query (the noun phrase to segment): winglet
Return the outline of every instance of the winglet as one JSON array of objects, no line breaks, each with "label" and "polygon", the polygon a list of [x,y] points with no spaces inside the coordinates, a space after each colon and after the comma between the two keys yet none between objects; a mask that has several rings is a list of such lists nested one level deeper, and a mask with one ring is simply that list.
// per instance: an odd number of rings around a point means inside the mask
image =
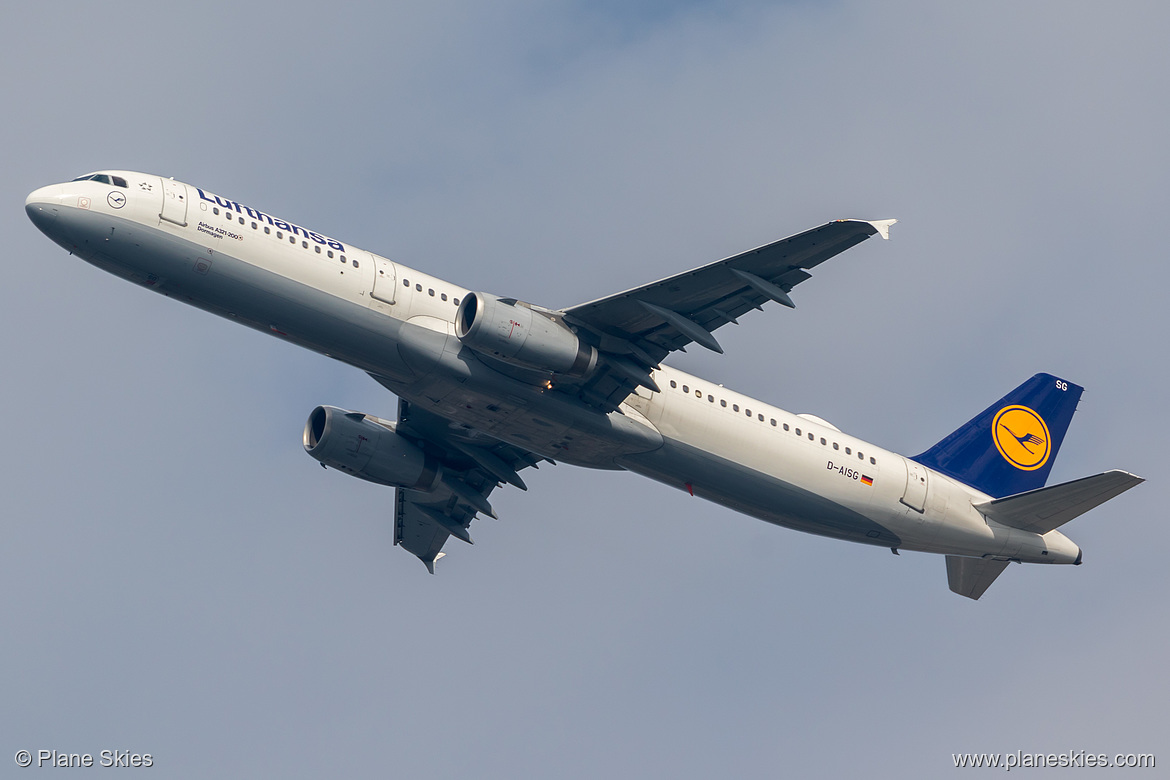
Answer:
[{"label": "winglet", "polygon": [[439,552],[434,558],[428,561],[424,559],[423,562],[428,570],[430,574],[434,575],[435,571],[434,566],[437,561],[446,555],[445,553]]},{"label": "winglet", "polygon": [[883,239],[888,240],[889,238],[889,228],[898,221],[896,219],[890,219],[886,220],[867,221],[874,228]]}]

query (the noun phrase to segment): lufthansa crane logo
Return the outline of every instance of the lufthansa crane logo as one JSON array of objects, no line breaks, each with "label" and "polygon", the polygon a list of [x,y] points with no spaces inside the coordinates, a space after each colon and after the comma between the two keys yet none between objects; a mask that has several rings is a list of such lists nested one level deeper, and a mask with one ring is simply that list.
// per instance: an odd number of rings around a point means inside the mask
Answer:
[{"label": "lufthansa crane logo", "polygon": [[1046,463],[1050,452],[1050,435],[1046,423],[1038,413],[1025,406],[1013,405],[1002,408],[996,415],[992,424],[992,435],[999,453],[1016,468],[1027,471],[1039,469]]}]

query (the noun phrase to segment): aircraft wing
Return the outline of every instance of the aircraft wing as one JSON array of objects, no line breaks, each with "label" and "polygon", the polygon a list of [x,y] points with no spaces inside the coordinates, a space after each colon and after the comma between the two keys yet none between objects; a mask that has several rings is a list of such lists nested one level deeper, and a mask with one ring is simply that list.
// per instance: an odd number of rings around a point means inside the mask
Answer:
[{"label": "aircraft wing", "polygon": [[524,449],[498,441],[474,429],[452,422],[400,399],[396,431],[436,457],[443,467],[442,488],[430,493],[396,488],[395,507],[394,542],[421,559],[433,575],[435,562],[444,555],[441,551],[450,535],[472,544],[468,528],[478,512],[496,517],[487,498],[500,483],[510,483],[522,489],[528,489],[517,472],[529,466],[535,467],[542,458]]},{"label": "aircraft wing", "polygon": [[712,332],[728,323],[736,323],[739,316],[772,300],[793,308],[790,290],[811,276],[808,270],[876,234],[888,239],[888,229],[896,220],[869,221],[839,220],[717,262],[608,297],[564,309],[556,314],[591,335],[610,370],[600,373],[582,388],[586,400],[602,399],[614,407],[639,383],[651,387],[644,379],[670,353],[695,343],[717,352],[723,352]]}]

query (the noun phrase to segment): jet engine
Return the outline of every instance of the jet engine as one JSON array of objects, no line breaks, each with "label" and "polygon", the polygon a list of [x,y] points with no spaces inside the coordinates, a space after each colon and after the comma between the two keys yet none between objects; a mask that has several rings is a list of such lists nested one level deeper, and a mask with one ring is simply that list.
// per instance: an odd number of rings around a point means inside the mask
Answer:
[{"label": "jet engine", "polygon": [[477,292],[466,295],[456,314],[455,331],[461,342],[475,351],[514,365],[575,377],[584,377],[595,369],[598,359],[597,349],[582,342],[576,333],[561,321],[525,303]]},{"label": "jet engine", "polygon": [[328,406],[317,406],[308,417],[303,436],[303,445],[309,455],[327,466],[374,483],[427,492],[433,491],[442,481],[442,467],[434,458],[396,432],[393,423],[362,414]]}]

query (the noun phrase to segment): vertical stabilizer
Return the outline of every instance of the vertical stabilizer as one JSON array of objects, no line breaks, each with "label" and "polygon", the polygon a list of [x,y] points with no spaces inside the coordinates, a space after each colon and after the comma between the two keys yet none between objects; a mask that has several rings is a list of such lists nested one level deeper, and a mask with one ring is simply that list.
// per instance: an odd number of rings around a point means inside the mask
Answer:
[{"label": "vertical stabilizer", "polygon": [[931,448],[913,460],[997,498],[1042,488],[1045,483],[1083,391],[1082,387],[1049,374],[1037,374]]}]

